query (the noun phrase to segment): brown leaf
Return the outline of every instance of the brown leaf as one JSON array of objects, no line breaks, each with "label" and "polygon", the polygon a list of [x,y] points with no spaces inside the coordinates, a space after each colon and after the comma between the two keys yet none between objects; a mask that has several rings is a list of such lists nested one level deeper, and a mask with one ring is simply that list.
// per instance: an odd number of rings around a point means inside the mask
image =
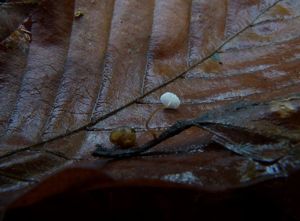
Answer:
[{"label": "brown leaf", "polygon": [[198,218],[218,220],[222,219],[241,220],[260,218],[276,220],[295,220],[299,215],[298,205],[299,201],[299,172],[293,173],[287,178],[258,183],[247,188],[241,188],[217,190],[179,184],[155,180],[115,181],[111,180],[95,168],[85,165],[84,167],[68,169],[49,178],[14,202],[6,213],[6,220],[19,220],[25,217],[31,220],[54,220],[58,215],[62,219],[80,220],[97,218],[107,220],[124,219],[139,220],[142,216],[147,220],[190,220]]},{"label": "brown leaf", "polygon": [[[257,101],[271,100],[299,91],[299,26],[300,4],[293,0],[273,0],[185,1],[181,0],[91,1],[77,0],[52,1],[44,0],[32,15],[32,41],[28,52],[15,48],[0,52],[0,88],[1,98],[0,121],[1,146],[0,151],[0,187],[3,195],[29,187],[62,168],[79,161],[92,161],[96,160],[91,154],[95,149],[95,144],[100,143],[107,148],[112,148],[107,138],[113,128],[124,125],[134,127],[138,132],[138,146],[151,139],[151,135],[145,130],[145,121],[159,105],[159,96],[167,90],[178,94],[183,103],[178,111],[159,111],[150,123],[150,127],[158,131],[166,128],[178,120],[194,117],[221,106],[245,98]],[[178,151],[179,155],[148,156],[120,161],[113,161],[101,166],[101,172],[117,181],[143,179],[147,182],[154,179],[164,180],[169,182],[193,184],[199,186],[219,188],[230,188],[272,177],[285,176],[287,171],[269,174],[271,167],[234,154],[218,145],[211,144],[211,134],[196,128],[191,128],[156,147],[154,151],[171,152]],[[79,11],[83,13],[82,17],[73,16]],[[7,197],[2,206],[14,198]]]},{"label": "brown leaf", "polygon": [[292,148],[300,142],[300,122],[298,122],[300,106],[300,95],[295,95],[285,99],[277,100],[270,102],[241,102],[211,111],[194,119],[190,119],[178,121],[162,133],[140,147],[128,149],[118,148],[114,150],[107,150],[100,145],[94,154],[101,157],[124,158],[145,155],[152,148],[162,142],[194,126],[204,129],[214,135],[212,139],[226,148],[236,153],[241,155],[263,163],[274,163],[289,153]]}]

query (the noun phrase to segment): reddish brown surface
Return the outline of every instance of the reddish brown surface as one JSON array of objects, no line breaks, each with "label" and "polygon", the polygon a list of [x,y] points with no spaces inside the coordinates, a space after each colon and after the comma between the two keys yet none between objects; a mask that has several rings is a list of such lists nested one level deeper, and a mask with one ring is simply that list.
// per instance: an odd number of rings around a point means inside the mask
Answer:
[{"label": "reddish brown surface", "polygon": [[189,185],[169,183],[157,180],[118,181],[116,183],[94,169],[88,168],[79,168],[67,170],[44,182],[28,194],[14,203],[6,215],[7,220],[19,220],[25,217],[31,220],[52,220],[57,218],[71,220],[99,219],[112,220],[129,218],[133,220],[186,220],[190,220],[199,218],[213,220],[253,220],[257,218],[267,220],[299,220],[299,193],[298,188],[299,184],[299,172],[291,174],[288,179],[280,179],[256,184],[246,188],[239,188],[223,190],[205,189]]},{"label": "reddish brown surface", "polygon": [[[159,198],[163,198],[163,190],[173,186],[187,193],[187,200],[195,193],[206,191],[198,188],[212,188],[219,191],[236,188],[287,174],[270,174],[262,172],[251,176],[257,164],[247,158],[234,154],[220,146],[211,143],[211,134],[198,128],[191,128],[155,147],[154,151],[185,151],[189,149],[198,149],[198,151],[171,155],[141,157],[125,160],[108,162],[104,159],[91,157],[97,143],[101,143],[104,147],[111,148],[108,138],[112,128],[124,125],[134,127],[137,131],[139,146],[151,138],[145,127],[146,120],[159,105],[159,97],[163,92],[172,91],[182,99],[182,105],[177,111],[159,111],[148,125],[158,132],[165,129],[177,120],[196,117],[211,110],[239,100],[265,101],[299,92],[300,80],[299,66],[300,6],[298,0],[238,0],[218,1],[176,0],[140,1],[110,0],[104,1],[64,0],[60,1],[44,1],[40,4],[28,6],[0,5],[0,10],[11,10],[19,16],[0,18],[0,24],[8,28],[0,28],[0,103],[0,204],[2,208],[27,189],[50,176],[49,185],[46,180],[41,188],[59,184],[58,178],[50,178],[53,174],[65,167],[88,161],[100,174],[97,182],[101,182],[102,176],[110,180],[109,185],[115,192],[122,191],[121,183],[130,188],[137,185],[145,187],[145,195],[154,193],[152,187],[162,191],[152,203],[157,203]],[[32,34],[32,42],[20,41],[20,25],[31,11],[32,27],[26,27]],[[291,119],[293,131],[299,131],[299,118]],[[6,42],[11,39],[17,42],[13,48],[5,48]],[[141,193],[130,190],[127,197],[132,193],[132,206],[136,203],[134,196]],[[84,13],[82,17],[76,19],[73,14],[79,10]],[[97,188],[106,193],[111,191],[102,190],[101,184]],[[61,184],[68,186],[68,178]],[[117,203],[115,194],[111,203]],[[284,188],[290,185],[282,182]],[[86,180],[88,186],[93,184]]]}]

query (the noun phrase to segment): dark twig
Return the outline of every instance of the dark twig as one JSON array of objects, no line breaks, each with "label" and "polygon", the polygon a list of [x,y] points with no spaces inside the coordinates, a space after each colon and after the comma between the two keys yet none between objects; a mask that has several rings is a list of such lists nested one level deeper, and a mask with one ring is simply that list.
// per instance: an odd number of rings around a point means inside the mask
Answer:
[{"label": "dark twig", "polygon": [[161,134],[156,138],[144,144],[138,148],[124,150],[124,149],[109,150],[105,149],[100,146],[98,146],[97,150],[92,154],[95,156],[107,157],[112,158],[126,158],[130,157],[137,156],[146,151],[157,145],[163,141],[178,134],[183,131],[195,125],[195,120],[184,120],[182,121],[178,121]]}]

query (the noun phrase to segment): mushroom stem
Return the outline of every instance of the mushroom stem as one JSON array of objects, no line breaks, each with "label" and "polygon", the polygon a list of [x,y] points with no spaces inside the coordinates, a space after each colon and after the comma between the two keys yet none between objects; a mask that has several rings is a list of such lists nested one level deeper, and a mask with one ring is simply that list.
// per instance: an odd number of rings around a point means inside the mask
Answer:
[{"label": "mushroom stem", "polygon": [[148,132],[149,131],[152,135],[155,140],[157,137],[157,136],[154,130],[152,130],[149,126],[150,121],[152,120],[155,114],[161,110],[165,109],[164,108],[164,106],[159,106],[161,107],[158,107],[155,111],[154,110],[148,118],[145,124],[145,126]]}]

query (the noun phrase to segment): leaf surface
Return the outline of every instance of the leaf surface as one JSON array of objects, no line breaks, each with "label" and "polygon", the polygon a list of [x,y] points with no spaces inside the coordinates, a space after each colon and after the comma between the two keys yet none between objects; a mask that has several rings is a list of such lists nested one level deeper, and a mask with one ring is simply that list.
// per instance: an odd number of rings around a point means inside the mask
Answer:
[{"label": "leaf surface", "polygon": [[[183,105],[176,111],[165,110],[157,113],[150,123],[150,127],[158,133],[172,125],[175,121],[195,117],[233,102],[246,99],[258,102],[275,100],[279,97],[291,97],[293,93],[299,92],[299,43],[300,3],[294,0],[277,1],[273,0],[185,1],[178,0],[138,1],[101,1],[65,0],[60,2],[42,1],[31,12],[32,26],[27,30],[32,36],[27,49],[19,47],[0,49],[0,88],[1,98],[0,121],[1,144],[0,153],[0,182],[4,205],[13,198],[9,193],[29,187],[64,167],[82,161],[105,162],[101,170],[113,180],[151,180],[156,179],[177,183],[184,183],[207,187],[221,188],[234,187],[272,177],[285,176],[290,171],[285,169],[270,173],[270,166],[264,166],[245,157],[237,155],[213,143],[212,133],[196,128],[191,128],[157,146],[153,151],[165,152],[161,155],[147,156],[112,162],[94,158],[91,154],[95,149],[95,144],[99,143],[106,148],[112,147],[108,139],[111,129],[124,125],[134,127],[138,134],[138,146],[152,139],[144,124],[152,112],[158,108],[160,95],[167,91],[175,92],[181,99]],[[298,131],[299,121],[291,117],[287,123],[280,114],[250,125],[252,130],[273,128],[272,124],[288,124],[287,131]],[[218,120],[233,123],[240,121],[238,116],[234,119],[222,117]],[[290,109],[288,105],[274,104],[274,108]],[[244,137],[250,141],[256,142],[257,136]],[[237,130],[234,137],[243,136],[243,131]],[[292,163],[299,159],[292,153]],[[81,17],[73,16],[79,11],[83,13]],[[19,27],[24,21],[23,17],[15,27]],[[180,154],[165,154],[176,151]],[[248,115],[256,115],[253,110]]]}]

